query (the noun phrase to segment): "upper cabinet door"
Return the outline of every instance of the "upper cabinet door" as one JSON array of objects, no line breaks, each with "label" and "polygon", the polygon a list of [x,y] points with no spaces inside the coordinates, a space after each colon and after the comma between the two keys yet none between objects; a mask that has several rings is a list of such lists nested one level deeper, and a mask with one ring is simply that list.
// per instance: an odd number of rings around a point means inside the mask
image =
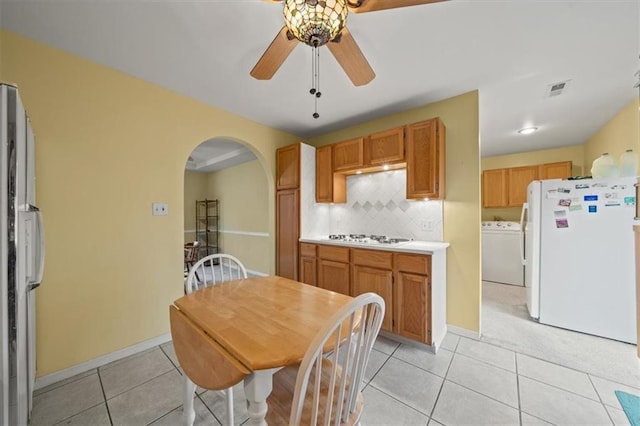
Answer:
[{"label": "upper cabinet door", "polygon": [[407,199],[413,199],[427,198],[432,199],[443,199],[445,194],[445,126],[439,118],[429,120],[412,124],[407,126],[407,142],[406,151],[407,173]]},{"label": "upper cabinet door", "polygon": [[363,137],[359,137],[357,138],[338,143],[333,145],[333,171],[344,171],[353,170],[361,167],[364,165],[363,142]]},{"label": "upper cabinet door", "polygon": [[282,148],[277,149],[276,154],[276,190],[289,189],[295,189],[300,187],[300,144],[296,143]]},{"label": "upper cabinet door", "polygon": [[571,176],[572,170],[572,161],[564,161],[562,162],[549,163],[540,165],[539,172],[539,179],[543,180],[546,179],[565,179]]},{"label": "upper cabinet door", "polygon": [[482,198],[483,208],[507,207],[508,203],[508,168],[487,170],[482,172]]},{"label": "upper cabinet door", "polygon": [[333,145],[328,145],[316,149],[316,202],[321,203],[346,203],[346,179],[345,174],[333,173],[332,161]]},{"label": "upper cabinet door", "polygon": [[527,166],[511,168],[508,169],[509,173],[508,185],[509,197],[508,196],[509,201],[508,206],[513,207],[521,207],[527,200],[527,188],[530,182],[538,179],[538,166],[534,165],[535,166]]},{"label": "upper cabinet door", "polygon": [[365,138],[364,145],[365,166],[377,166],[402,162],[405,160],[404,143],[404,126],[372,134]]}]

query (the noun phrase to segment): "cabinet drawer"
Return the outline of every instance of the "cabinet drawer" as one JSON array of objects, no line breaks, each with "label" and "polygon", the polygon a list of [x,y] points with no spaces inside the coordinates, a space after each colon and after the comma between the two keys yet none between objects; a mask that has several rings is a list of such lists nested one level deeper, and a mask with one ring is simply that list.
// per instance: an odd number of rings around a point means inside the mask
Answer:
[{"label": "cabinet drawer", "polygon": [[395,263],[395,269],[399,271],[410,272],[426,275],[430,275],[431,269],[431,256],[425,255],[415,255],[395,253],[394,255]]},{"label": "cabinet drawer", "polygon": [[392,259],[393,255],[391,252],[387,252],[375,250],[370,250],[352,249],[352,264],[356,265],[369,266],[382,269],[392,269]]},{"label": "cabinet drawer", "polygon": [[318,257],[322,259],[332,260],[340,262],[349,263],[349,248],[343,247],[337,247],[322,245],[318,245]]},{"label": "cabinet drawer", "polygon": [[309,257],[316,257],[316,245],[314,244],[304,243],[300,243],[300,256]]}]

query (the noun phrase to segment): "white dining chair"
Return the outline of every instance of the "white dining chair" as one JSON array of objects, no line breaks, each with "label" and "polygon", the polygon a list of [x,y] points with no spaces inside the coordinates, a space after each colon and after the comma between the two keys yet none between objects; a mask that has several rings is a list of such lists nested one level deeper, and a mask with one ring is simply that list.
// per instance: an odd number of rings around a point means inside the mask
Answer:
[{"label": "white dining chair", "polygon": [[206,255],[192,266],[187,277],[185,292],[188,294],[201,288],[219,283],[248,277],[246,269],[240,260],[229,254],[218,254]]},{"label": "white dining chair", "polygon": [[[206,256],[201,259],[192,266],[187,277],[185,284],[185,293],[189,294],[199,289],[209,286],[214,285],[233,280],[247,278],[247,273],[246,269],[240,260],[231,255],[218,253]],[[234,426],[233,397],[233,389],[231,386],[223,390],[225,396],[227,411],[227,426]],[[192,400],[196,385],[186,373],[184,376],[185,388],[185,404]],[[192,426],[194,418],[187,418],[188,413],[193,417],[193,409],[189,410],[185,407],[185,425]],[[220,390],[216,388],[214,390]]]},{"label": "white dining chair", "polygon": [[331,317],[316,335],[306,352],[301,364],[283,368],[273,376],[273,389],[267,401],[269,407],[266,418],[268,424],[297,426],[302,425],[350,425],[359,424],[363,406],[361,386],[371,350],[381,327],[385,309],[384,300],[376,293],[366,293],[357,297]]}]

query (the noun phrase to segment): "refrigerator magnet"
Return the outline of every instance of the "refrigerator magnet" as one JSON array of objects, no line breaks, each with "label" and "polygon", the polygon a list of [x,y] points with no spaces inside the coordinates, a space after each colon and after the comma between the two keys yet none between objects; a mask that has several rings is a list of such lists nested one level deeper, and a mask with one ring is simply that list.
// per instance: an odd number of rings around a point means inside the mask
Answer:
[{"label": "refrigerator magnet", "polygon": [[584,201],[598,201],[598,195],[585,195],[584,197]]},{"label": "refrigerator magnet", "polygon": [[569,227],[568,220],[569,219],[556,219],[556,227],[559,228],[567,228]]},{"label": "refrigerator magnet", "polygon": [[597,206],[595,205],[589,205],[588,208],[588,212],[591,213],[597,213]]},{"label": "refrigerator magnet", "polygon": [[590,185],[588,184],[576,184],[575,187],[577,189],[586,189],[590,187]]},{"label": "refrigerator magnet", "polygon": [[580,204],[571,204],[573,205],[569,206],[569,211],[577,211],[582,210],[582,205]]},{"label": "refrigerator magnet", "polygon": [[636,199],[636,197],[632,196],[628,196],[630,197],[624,197],[623,201],[626,206],[631,206],[635,205]]},{"label": "refrigerator magnet", "polygon": [[558,203],[559,206],[568,207],[570,207],[572,202],[571,199],[560,199]]},{"label": "refrigerator magnet", "polygon": [[558,193],[566,193],[566,194],[570,193],[571,189],[567,188],[559,188],[557,189]]}]

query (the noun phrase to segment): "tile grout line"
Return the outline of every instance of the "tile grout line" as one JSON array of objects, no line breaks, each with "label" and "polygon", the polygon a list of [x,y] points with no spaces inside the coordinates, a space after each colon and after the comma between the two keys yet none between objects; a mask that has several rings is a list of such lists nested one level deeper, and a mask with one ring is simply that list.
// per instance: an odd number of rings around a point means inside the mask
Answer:
[{"label": "tile grout line", "polygon": [[602,398],[595,385],[592,380],[591,375],[587,374],[587,376],[598,397],[599,400],[613,425],[615,425],[616,424],[607,408],[607,406],[602,399]]},{"label": "tile grout line", "polygon": [[110,424],[113,426],[113,420],[110,411],[108,401],[106,397],[106,393],[104,387],[100,372],[100,368],[97,368],[97,373],[100,384],[101,389],[103,396],[103,398],[107,413]]},{"label": "tile grout line", "polygon": [[520,375],[518,369],[518,357],[516,352],[514,352],[516,376],[516,387],[518,406],[518,413],[520,426],[522,426],[523,423],[522,418],[522,407],[521,403],[520,386]]},{"label": "tile grout line", "polygon": [[457,349],[461,339],[461,337],[456,344],[450,360],[441,383],[440,387],[437,394],[432,408],[429,414],[429,423],[431,420],[438,421],[433,419],[433,415],[435,411],[437,405],[444,385],[447,380],[446,378],[448,374],[452,364],[454,358],[457,352]]}]

